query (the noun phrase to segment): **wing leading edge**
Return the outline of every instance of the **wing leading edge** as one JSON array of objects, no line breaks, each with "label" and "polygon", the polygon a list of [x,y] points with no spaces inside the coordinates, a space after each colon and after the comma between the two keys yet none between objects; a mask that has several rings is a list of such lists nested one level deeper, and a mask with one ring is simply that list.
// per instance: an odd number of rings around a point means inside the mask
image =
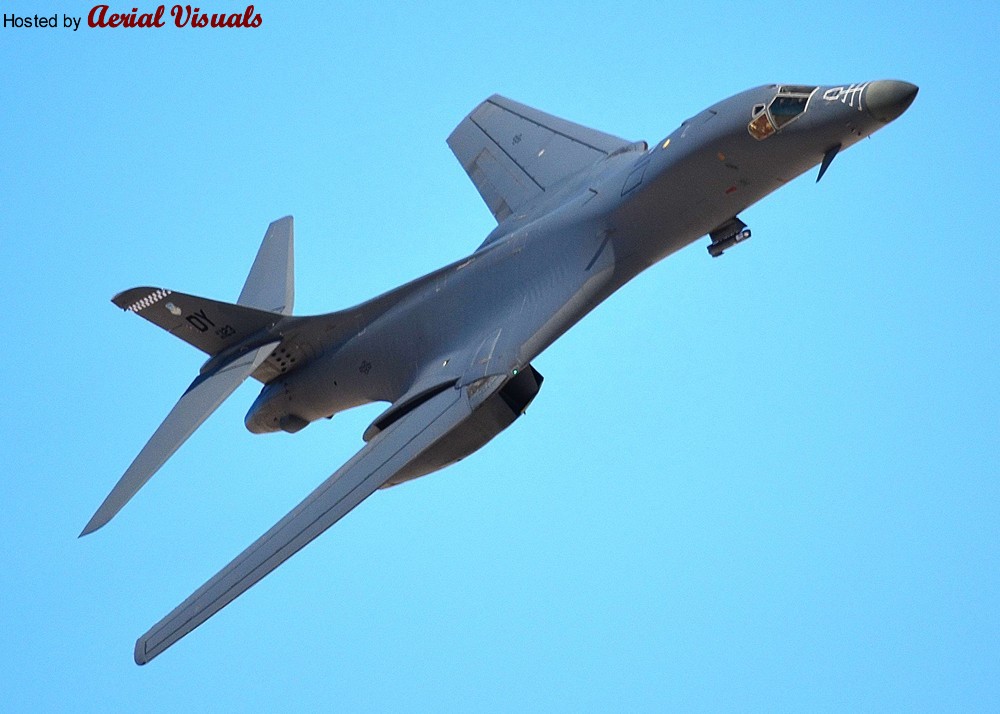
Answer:
[{"label": "wing leading edge", "polygon": [[339,520],[405,467],[430,449],[471,416],[474,406],[484,397],[478,394],[470,400],[468,389],[446,389],[425,402],[381,432],[272,528],[140,638],[136,641],[135,658],[137,664],[145,664],[204,622]]}]

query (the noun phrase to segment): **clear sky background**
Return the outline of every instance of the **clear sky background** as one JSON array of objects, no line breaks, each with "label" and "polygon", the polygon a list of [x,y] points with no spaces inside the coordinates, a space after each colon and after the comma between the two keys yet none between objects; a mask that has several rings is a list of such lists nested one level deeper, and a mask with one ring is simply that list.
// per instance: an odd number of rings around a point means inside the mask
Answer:
[{"label": "clear sky background", "polygon": [[[1000,12],[994,2],[908,4],[891,1],[804,9],[803,3],[256,3],[265,23],[258,30],[0,30],[0,295],[7,357],[0,423],[4,441],[0,571],[0,706],[6,711],[470,710],[807,711],[996,711],[1000,706],[1000,387],[998,383],[998,112]],[[469,253],[492,227],[492,218],[443,140],[471,108],[494,92],[625,138],[655,141],[707,105],[751,86],[772,82],[838,84],[885,78],[907,79],[922,88],[912,108],[894,124],[839,157],[820,185],[806,175],[742,214],[755,237],[715,261],[701,241],[642,274],[534,362],[547,381],[527,415],[480,452],[446,471],[376,495],[240,599],[144,669],[132,664],[133,641],[270,526],[358,449],[362,430],[384,405],[374,405],[289,435],[252,436],[242,426],[257,384],[244,384],[108,527],[79,541],[78,532],[196,373],[203,356],[108,301],[120,289],[149,284],[235,301],[269,220],[295,215],[298,314],[345,308]],[[1,0],[2,13],[87,15],[89,2]],[[243,9],[221,0],[203,9]]]}]

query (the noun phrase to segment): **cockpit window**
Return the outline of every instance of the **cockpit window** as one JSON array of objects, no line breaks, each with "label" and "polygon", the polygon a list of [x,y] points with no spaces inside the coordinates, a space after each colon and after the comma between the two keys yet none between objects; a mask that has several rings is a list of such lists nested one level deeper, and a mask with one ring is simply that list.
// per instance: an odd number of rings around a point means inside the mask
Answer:
[{"label": "cockpit window", "polygon": [[779,94],[771,103],[769,107],[770,112],[778,129],[780,129],[804,112],[809,97],[799,96],[787,96]]},{"label": "cockpit window", "polygon": [[748,126],[749,133],[760,141],[780,130],[805,112],[810,97],[817,88],[807,86],[787,85],[780,87],[777,94],[766,107],[760,104],[754,106],[751,120]]}]

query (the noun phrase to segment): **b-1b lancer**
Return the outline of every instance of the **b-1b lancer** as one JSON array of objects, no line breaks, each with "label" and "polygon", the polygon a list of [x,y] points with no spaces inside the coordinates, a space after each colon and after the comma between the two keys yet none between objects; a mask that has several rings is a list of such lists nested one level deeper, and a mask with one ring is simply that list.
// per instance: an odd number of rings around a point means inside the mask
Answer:
[{"label": "b-1b lancer", "polygon": [[651,148],[557,118],[497,95],[482,102],[456,127],[447,142],[498,222],[496,227],[472,254],[351,309],[311,317],[293,316],[292,217],[271,223],[235,305],[154,287],[133,288],[114,297],[113,302],[174,334],[210,356],[192,383],[82,531],[86,535],[106,524],[213,411],[249,376],[265,385],[244,419],[250,432],[298,431],[316,420],[362,404],[384,401],[390,404],[363,433],[364,447],[286,516],[136,642],[135,661],[143,665],[186,635],[345,515],[376,490],[432,473],[476,451],[516,420],[537,395],[543,379],[531,362],[550,344],[623,285],[656,262],[708,234],[708,252],[715,258],[751,236],[739,212],[818,164],[820,180],[837,154],[900,116],[911,105],[918,88],[906,82],[885,80],[838,86],[769,85],[747,90],[695,114]]}]

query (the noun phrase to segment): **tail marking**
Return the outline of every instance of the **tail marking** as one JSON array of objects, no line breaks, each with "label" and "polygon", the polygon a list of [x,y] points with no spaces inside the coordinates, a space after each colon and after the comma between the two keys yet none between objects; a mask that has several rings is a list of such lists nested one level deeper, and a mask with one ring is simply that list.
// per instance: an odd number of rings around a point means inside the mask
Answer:
[{"label": "tail marking", "polygon": [[171,290],[159,288],[142,298],[127,306],[125,309],[130,312],[137,313],[146,308],[154,304],[173,292]]}]

